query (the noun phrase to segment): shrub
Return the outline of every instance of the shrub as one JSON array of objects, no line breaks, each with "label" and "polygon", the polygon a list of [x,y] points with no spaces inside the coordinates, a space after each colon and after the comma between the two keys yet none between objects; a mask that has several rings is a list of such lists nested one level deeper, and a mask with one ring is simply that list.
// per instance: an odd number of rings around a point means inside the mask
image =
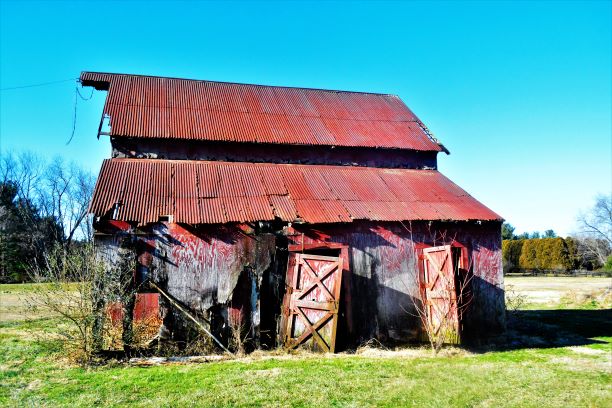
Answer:
[{"label": "shrub", "polygon": [[[131,258],[122,259],[110,268],[106,268],[97,256],[93,244],[88,243],[67,248],[58,245],[46,253],[43,263],[35,265],[30,271],[32,281],[44,285],[37,285],[26,300],[29,306],[51,312],[67,324],[65,329],[61,331],[63,343],[70,356],[80,364],[87,365],[92,363],[97,352],[101,349],[104,333],[105,322],[108,312],[106,305],[117,303],[123,306],[134,293],[130,285],[134,262]],[[123,330],[122,340],[125,347],[126,339],[131,340]]]},{"label": "shrub", "polygon": [[523,244],[519,260],[519,267],[523,269],[538,270],[567,270],[572,269],[574,265],[574,261],[567,244],[563,238],[544,238],[542,239],[527,239]]},{"label": "shrub", "polygon": [[515,240],[504,240],[502,243],[502,252],[504,273],[512,272],[519,269],[519,259],[521,255],[522,247],[525,240],[519,239]]}]

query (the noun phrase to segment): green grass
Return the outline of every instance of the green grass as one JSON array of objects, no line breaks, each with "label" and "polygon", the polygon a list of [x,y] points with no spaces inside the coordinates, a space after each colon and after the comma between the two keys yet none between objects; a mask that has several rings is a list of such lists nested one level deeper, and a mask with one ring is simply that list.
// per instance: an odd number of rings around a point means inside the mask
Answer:
[{"label": "green grass", "polygon": [[450,357],[369,358],[357,356],[274,358],[251,361],[231,361],[215,363],[142,368],[122,366],[87,369],[62,367],[53,361],[58,350],[51,344],[18,340],[2,334],[0,405],[94,406],[119,406],[129,404],[140,406],[187,406],[191,405],[228,406],[348,406],[531,406],[535,407],[558,406],[610,406],[610,375],[599,355],[583,355],[564,348],[522,350]]},{"label": "green grass", "polygon": [[129,405],[150,407],[183,406],[410,406],[445,407],[449,406],[526,407],[612,406],[612,336],[609,310],[520,310],[510,316],[511,323],[526,343],[498,347],[492,351],[445,353],[434,358],[424,351],[354,355],[268,355],[215,363],[157,366],[145,368],[116,363],[87,369],[67,364],[60,343],[39,335],[57,332],[62,323],[57,319],[0,322],[0,406],[122,406]]}]

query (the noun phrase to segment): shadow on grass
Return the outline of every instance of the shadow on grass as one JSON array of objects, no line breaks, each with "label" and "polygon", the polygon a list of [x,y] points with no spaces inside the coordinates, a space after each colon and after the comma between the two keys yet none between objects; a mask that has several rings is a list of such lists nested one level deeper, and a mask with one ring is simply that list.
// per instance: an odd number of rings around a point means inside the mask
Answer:
[{"label": "shadow on grass", "polygon": [[475,345],[468,348],[475,352],[492,351],[503,351],[527,348],[552,348],[572,346],[580,346],[594,344],[605,344],[605,341],[596,340],[597,337],[612,337],[612,309],[587,310],[577,309],[555,310],[520,310],[507,312],[507,331],[504,337],[486,345]]},{"label": "shadow on grass", "polygon": [[562,310],[522,310],[510,313],[516,314],[517,320],[523,320],[539,322],[544,324],[553,325],[564,331],[586,338],[612,336],[612,309],[585,310],[575,309],[564,309]]}]

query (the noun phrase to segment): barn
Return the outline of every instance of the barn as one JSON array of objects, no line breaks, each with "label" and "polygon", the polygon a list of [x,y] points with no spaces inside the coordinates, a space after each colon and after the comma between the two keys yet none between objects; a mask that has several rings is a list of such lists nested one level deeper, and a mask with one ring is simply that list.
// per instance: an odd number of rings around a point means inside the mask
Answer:
[{"label": "barn", "polygon": [[110,73],[82,72],[81,85],[108,92],[97,136],[111,138],[112,156],[103,162],[90,206],[95,218],[95,245],[105,262],[111,262],[126,250],[138,261],[133,276],[139,293],[134,302],[127,302],[128,315],[159,313],[162,319],[161,333],[168,339],[183,339],[193,318],[226,346],[236,329],[254,348],[305,347],[330,352],[354,347],[373,338],[387,345],[422,340],[427,333],[451,332],[457,342],[481,341],[504,332],[505,323],[504,289],[501,261],[501,218],[438,171],[437,154],[448,151],[396,95],[231,83]]}]

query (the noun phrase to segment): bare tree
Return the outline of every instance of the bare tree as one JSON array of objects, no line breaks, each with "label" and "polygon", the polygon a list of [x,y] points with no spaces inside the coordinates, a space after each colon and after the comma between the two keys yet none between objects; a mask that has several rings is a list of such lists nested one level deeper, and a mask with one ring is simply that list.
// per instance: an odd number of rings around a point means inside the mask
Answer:
[{"label": "bare tree", "polygon": [[11,180],[19,187],[18,193],[22,199],[30,200],[34,201],[36,187],[44,172],[44,160],[39,156],[29,151],[25,151],[17,154],[10,152],[3,154],[0,163],[0,174],[3,182]]},{"label": "bare tree", "polygon": [[0,181],[3,185],[10,182],[16,185],[18,198],[29,211],[23,211],[23,215],[33,227],[37,220],[31,215],[37,213],[40,217],[54,219],[60,226],[63,233],[55,238],[65,246],[69,246],[76,238],[89,241],[92,235],[91,217],[87,216],[87,210],[93,191],[95,180],[93,175],[73,163],[67,163],[58,156],[48,163],[39,156],[31,152],[23,152],[16,154],[9,152],[1,154],[0,163]]},{"label": "bare tree", "polygon": [[74,241],[90,241],[92,237],[92,217],[87,215],[87,209],[93,191],[94,177],[73,163],[68,164],[58,157],[49,163],[31,152],[16,153],[4,152],[0,156],[0,281],[22,281],[27,278],[26,268],[43,261],[44,254],[57,243],[66,249],[73,245]]},{"label": "bare tree", "polygon": [[41,261],[44,252],[61,233],[54,219],[41,216],[38,207],[38,197],[36,193],[36,189],[43,173],[43,161],[38,157],[30,153],[22,153],[18,155],[8,153],[0,155],[0,281],[12,282],[27,279],[27,266],[37,261]]},{"label": "bare tree", "polygon": [[41,157],[31,152],[26,151],[15,154],[11,152],[3,153],[0,162],[0,182],[4,185],[11,183],[17,188],[17,196],[21,203],[24,210],[20,214],[24,220],[33,227],[36,221],[32,215],[36,213],[35,210],[39,200],[38,193],[38,186],[40,185],[44,172],[45,162]]},{"label": "bare tree", "polygon": [[48,166],[43,182],[39,184],[38,196],[43,214],[53,217],[58,221],[64,232],[63,242],[65,246],[69,246],[79,232],[81,239],[91,240],[91,219],[87,217],[87,211],[90,199],[93,193],[94,179],[92,175],[72,163],[67,165],[61,158],[57,157]]},{"label": "bare tree", "polygon": [[596,197],[594,206],[588,212],[579,214],[578,221],[580,230],[578,236],[578,254],[588,261],[595,262],[600,265],[605,264],[608,257],[612,252],[612,196],[600,195]]}]

